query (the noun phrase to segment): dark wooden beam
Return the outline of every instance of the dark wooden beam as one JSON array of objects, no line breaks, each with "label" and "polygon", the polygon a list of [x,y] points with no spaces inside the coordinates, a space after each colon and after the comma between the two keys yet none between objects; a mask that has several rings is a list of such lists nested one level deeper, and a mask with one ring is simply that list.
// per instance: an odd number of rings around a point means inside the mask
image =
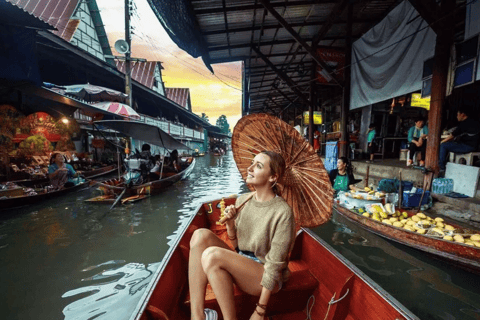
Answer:
[{"label": "dark wooden beam", "polygon": [[[440,24],[436,22],[439,20],[439,6],[435,0],[408,0],[417,11],[424,20],[426,21],[436,34],[438,34],[440,30]],[[447,23],[446,21],[442,23]]]},{"label": "dark wooden beam", "polygon": [[350,0],[342,0],[335,5],[326,21],[313,40],[312,45],[314,47],[320,42],[330,29],[334,23],[334,22],[341,14],[349,1]]},{"label": "dark wooden beam", "polygon": [[[234,49],[248,48],[253,44],[250,42],[246,43],[242,43],[229,46],[213,46],[208,47],[208,51],[210,52],[215,51],[219,51],[223,50]],[[268,41],[257,43],[256,42],[256,46],[262,47],[263,46],[270,46],[280,44],[290,44],[298,42],[294,39],[283,39],[285,40]],[[340,36],[336,37],[326,37],[322,40],[340,40],[345,38],[341,36]],[[306,39],[303,41],[307,42],[311,42],[313,40],[311,39]]]},{"label": "dark wooden beam", "polygon": [[323,59],[314,51],[310,45],[308,45],[306,41],[300,37],[300,36],[273,7],[268,0],[259,0],[260,3],[268,10],[271,15],[277,19],[277,20],[292,36],[310,55],[325,71],[329,73],[335,83],[336,83],[340,86],[343,86],[342,82],[337,77],[333,72],[333,71]]},{"label": "dark wooden beam", "polygon": [[[289,1],[283,2],[276,2],[271,5],[277,7],[283,7],[281,8],[296,6],[296,7],[301,6],[311,6],[317,4],[321,4],[328,5],[337,2],[333,0],[315,0],[313,1],[297,1],[293,2]],[[259,5],[238,5],[236,6],[230,6],[226,7],[225,12],[239,11],[250,11],[259,9],[263,9],[263,6]],[[201,9],[194,9],[194,14],[199,15],[219,13],[223,13],[224,11],[223,7],[215,7],[217,8]]]},{"label": "dark wooden beam", "polygon": [[[231,34],[245,32],[257,31],[262,29],[262,26],[255,26],[253,27],[248,27],[230,28],[229,31]],[[291,23],[290,26],[296,28],[294,27],[315,26],[322,26],[328,22],[320,21],[306,21],[308,22],[295,23]],[[217,30],[202,32],[204,36],[224,34],[226,30],[222,29]],[[378,23],[378,20],[366,19],[358,19],[353,22],[358,24],[369,23]],[[263,30],[274,29],[279,29],[283,27],[279,24],[273,25],[267,25],[263,27]],[[346,21],[340,20],[336,20],[332,22],[331,21],[331,25],[337,25],[346,24]]]},{"label": "dark wooden beam", "polygon": [[[272,79],[268,79],[255,81],[250,82],[250,85],[261,83],[275,81],[278,79],[276,78]],[[301,79],[306,78],[309,76],[307,75],[303,76],[290,76],[290,77],[292,80],[297,79]],[[253,87],[250,89],[258,88],[260,87]]]},{"label": "dark wooden beam", "polygon": [[[226,4],[225,0],[222,0],[222,2],[224,21],[225,30],[226,36],[227,44],[230,48],[230,36],[228,24],[226,8]],[[229,56],[231,56],[231,51],[229,48]]]}]

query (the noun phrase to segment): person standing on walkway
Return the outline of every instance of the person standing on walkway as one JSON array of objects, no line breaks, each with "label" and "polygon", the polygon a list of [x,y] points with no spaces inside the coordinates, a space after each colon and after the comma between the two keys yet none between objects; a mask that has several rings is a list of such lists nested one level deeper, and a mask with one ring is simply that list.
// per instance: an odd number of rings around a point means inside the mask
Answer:
[{"label": "person standing on walkway", "polygon": [[408,141],[410,144],[409,148],[410,152],[409,154],[409,158],[407,162],[407,166],[411,166],[413,163],[413,159],[416,152],[420,152],[421,157],[419,165],[424,167],[424,163],[426,154],[426,141],[428,133],[428,128],[425,124],[423,118],[418,118],[415,122],[415,126],[413,126],[409,129],[408,136]]},{"label": "person standing on walkway", "polygon": [[444,174],[446,167],[446,162],[449,152],[452,152],[462,154],[469,153],[475,151],[478,147],[480,135],[480,123],[470,117],[471,115],[471,111],[464,107],[460,107],[457,112],[457,119],[459,123],[455,130],[447,137],[441,141],[439,153],[439,158],[440,174]]},{"label": "person standing on walkway", "polygon": [[369,157],[369,161],[366,162],[373,162],[374,158],[375,139],[376,137],[376,128],[375,124],[371,123],[368,130],[367,142]]},{"label": "person standing on walkway", "polygon": [[[250,320],[264,320],[270,296],[280,290],[289,275],[288,262],[295,238],[295,220],[293,211],[286,201],[277,193],[276,186],[285,171],[285,161],[281,155],[270,151],[263,151],[255,156],[248,170],[246,183],[254,187],[257,193],[243,195],[237,199],[236,206],[228,206],[225,210],[227,236],[237,252],[235,252],[209,229],[199,229],[195,231],[190,242],[189,271],[189,286],[191,302],[191,320],[218,320],[218,315],[216,311],[204,308],[205,294],[207,283],[212,287],[225,320],[236,320],[233,283],[248,294],[260,297]],[[235,208],[246,202],[244,208],[238,214]]]}]

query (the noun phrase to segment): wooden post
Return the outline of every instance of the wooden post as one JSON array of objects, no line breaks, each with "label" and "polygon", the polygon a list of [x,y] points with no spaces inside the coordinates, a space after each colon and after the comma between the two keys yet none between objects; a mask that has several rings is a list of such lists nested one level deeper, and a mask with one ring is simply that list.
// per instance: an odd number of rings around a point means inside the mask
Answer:
[{"label": "wooden post", "polygon": [[354,3],[350,2],[347,7],[347,18],[346,35],[345,42],[346,40],[345,57],[344,82],[343,93],[343,100],[341,112],[341,121],[340,125],[341,135],[339,146],[339,156],[348,156],[348,141],[347,118],[348,118],[351,87],[351,70],[350,66],[351,62],[352,38],[352,31],[353,9],[353,4]]},{"label": "wooden post", "polygon": [[129,48],[125,54],[125,92],[128,97],[127,103],[126,104],[133,108],[132,94],[131,65],[131,44],[130,21],[130,0],[125,0],[125,40],[127,43]]},{"label": "wooden post", "polygon": [[312,146],[314,145],[313,141],[314,133],[314,117],[313,113],[315,102],[315,85],[313,80],[316,78],[316,64],[314,64],[312,68],[311,78],[312,80],[310,83],[310,94],[309,113],[309,117],[308,136],[309,142]]},{"label": "wooden post", "polygon": [[[445,21],[440,27],[436,40],[435,54],[432,81],[430,110],[428,117],[428,126],[429,130],[426,153],[426,167],[431,169],[435,174],[438,174],[439,168],[439,154],[441,130],[442,110],[446,94],[447,82],[450,54],[450,49],[453,44],[454,38],[454,29],[451,24]],[[442,18],[447,14],[451,14],[455,10],[456,0],[442,0],[440,9]],[[427,174],[423,179],[428,179]]]}]

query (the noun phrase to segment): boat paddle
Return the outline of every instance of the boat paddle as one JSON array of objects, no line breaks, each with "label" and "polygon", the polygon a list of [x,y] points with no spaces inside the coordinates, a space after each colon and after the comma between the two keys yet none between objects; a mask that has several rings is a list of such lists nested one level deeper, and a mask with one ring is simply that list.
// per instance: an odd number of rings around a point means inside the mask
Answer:
[{"label": "boat paddle", "polygon": [[121,193],[117,198],[110,208],[109,210],[113,209],[115,206],[120,200],[126,191],[127,188],[125,187]]},{"label": "boat paddle", "polygon": [[[239,212],[244,206],[256,193],[257,192],[252,192],[252,194],[248,196],[246,200],[238,207],[236,207],[237,212],[237,216]],[[219,223],[223,225],[227,220],[226,216],[225,218],[224,216],[223,218],[219,220]]]}]

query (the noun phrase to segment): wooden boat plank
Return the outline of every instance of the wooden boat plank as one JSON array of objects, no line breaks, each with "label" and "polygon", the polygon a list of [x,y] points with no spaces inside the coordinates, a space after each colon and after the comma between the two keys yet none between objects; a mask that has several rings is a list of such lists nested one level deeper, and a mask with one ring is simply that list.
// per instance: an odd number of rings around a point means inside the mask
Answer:
[{"label": "wooden boat plank", "polygon": [[[81,174],[86,178],[91,179],[106,175],[115,172],[118,168],[114,165],[110,165],[112,166],[108,166],[93,170],[89,171],[85,171]],[[43,179],[29,179],[10,181],[13,183],[23,186],[27,187],[31,187],[37,185],[41,185],[50,182],[49,178],[45,178]]]},{"label": "wooden boat plank", "polygon": [[[290,267],[293,275],[280,292],[272,296],[269,308],[273,313],[273,319],[305,319],[304,310],[312,293],[316,298],[312,308],[312,319],[324,319],[328,311],[328,319],[419,319],[316,235],[306,229],[301,229],[297,237],[291,257]],[[171,319],[189,320],[188,295],[188,269],[189,243],[193,232],[200,227],[207,227],[222,237],[225,232],[225,227],[215,225],[219,218],[218,200],[200,205],[197,209],[197,214],[190,218],[167,253],[160,268],[156,271],[138,306],[130,319],[164,319],[162,312]],[[258,299],[241,292],[234,297],[240,319],[249,318]],[[315,286],[311,290],[288,292],[287,287],[302,287],[302,281],[293,281],[301,272],[307,272],[314,280]],[[345,294],[346,298],[328,308],[328,303],[333,296],[337,299]],[[236,199],[225,199],[225,205],[233,204]],[[218,310],[218,303],[214,308]]]},{"label": "wooden boat plank", "polygon": [[455,242],[420,234],[381,223],[369,218],[357,214],[348,209],[336,204],[334,206],[341,215],[356,224],[378,235],[388,239],[435,255],[466,267],[474,271],[480,271],[480,248],[478,248]]},{"label": "wooden boat plank", "polygon": [[36,203],[48,199],[65,194],[71,192],[75,191],[88,186],[89,182],[85,182],[75,186],[56,191],[49,192],[45,193],[40,193],[36,195],[15,197],[0,200],[0,210],[13,208]]}]

